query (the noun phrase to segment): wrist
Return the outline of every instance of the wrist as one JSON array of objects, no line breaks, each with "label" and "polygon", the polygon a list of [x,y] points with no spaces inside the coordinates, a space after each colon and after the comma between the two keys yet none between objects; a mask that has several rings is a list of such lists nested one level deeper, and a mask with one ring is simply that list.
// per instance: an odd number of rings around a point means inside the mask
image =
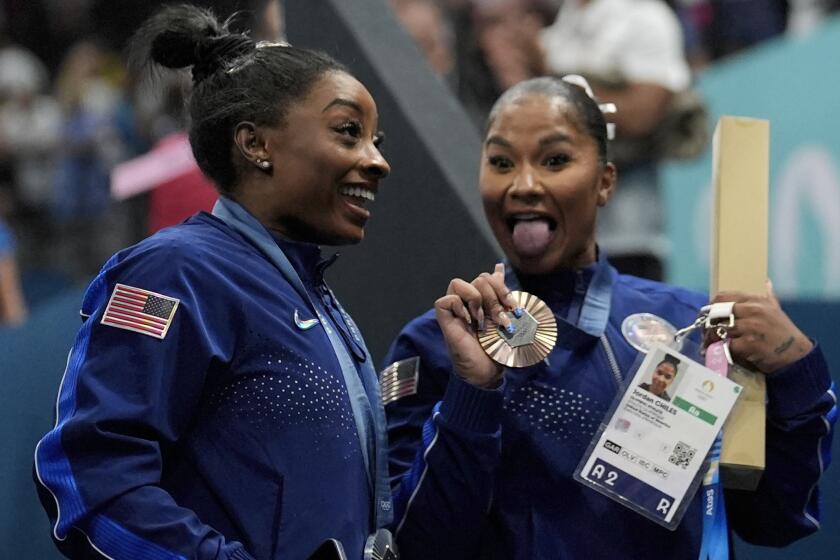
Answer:
[{"label": "wrist", "polygon": [[482,389],[496,389],[502,384],[504,369],[500,366],[494,363],[494,370],[479,374],[465,374],[456,368],[456,375],[464,381],[474,387]]},{"label": "wrist", "polygon": [[776,359],[769,362],[766,367],[761,369],[766,373],[770,375],[791,365],[797,362],[809,354],[814,349],[814,344],[810,339],[800,332],[793,335],[774,348],[773,352]]},{"label": "wrist", "polygon": [[450,379],[440,408],[441,416],[450,427],[456,427],[462,430],[470,432],[495,433],[500,427],[504,393],[502,387],[495,389],[482,389],[465,381],[460,376],[454,375]]}]

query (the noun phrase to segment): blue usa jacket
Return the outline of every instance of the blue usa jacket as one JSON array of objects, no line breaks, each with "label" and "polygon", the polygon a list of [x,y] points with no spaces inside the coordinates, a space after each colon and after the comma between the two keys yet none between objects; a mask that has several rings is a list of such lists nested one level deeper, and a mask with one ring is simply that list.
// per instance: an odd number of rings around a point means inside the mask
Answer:
[{"label": "blue usa jacket", "polygon": [[[622,320],[633,313],[654,313],[678,328],[691,324],[707,298],[688,290],[618,274],[604,259],[587,269],[537,279],[508,275],[507,286],[536,294],[552,307],[558,322],[559,342],[546,361],[525,369],[506,371],[504,385],[498,390],[475,389],[453,373],[442,335],[431,311],[407,324],[390,349],[385,364],[419,357],[419,380],[416,394],[400,398],[387,406],[397,537],[403,559],[462,558],[519,560],[599,558],[660,558],[697,560],[701,546],[704,510],[700,492],[691,503],[678,529],[672,532],[573,480],[572,475],[639,353],[621,335]],[[749,542],[782,546],[819,528],[818,479],[829,461],[832,425],[836,417],[836,401],[826,364],[818,347],[800,361],[768,378],[767,468],[757,492],[725,491],[728,522],[722,537],[725,543],[733,529]]]},{"label": "blue usa jacket", "polygon": [[[342,541],[349,558],[361,559],[366,535],[391,521],[383,411],[371,359],[352,320],[344,314],[322,277],[326,264],[315,246],[274,240],[258,222],[234,202],[222,198],[212,215],[203,213],[113,256],[87,290],[82,307],[85,320],[71,351],[58,397],[56,426],[39,442],[35,454],[36,478],[58,547],[70,558],[268,560],[305,559],[328,537]],[[101,323],[117,284],[155,293],[158,301],[178,300],[164,337]],[[137,313],[126,319],[136,327]]]}]

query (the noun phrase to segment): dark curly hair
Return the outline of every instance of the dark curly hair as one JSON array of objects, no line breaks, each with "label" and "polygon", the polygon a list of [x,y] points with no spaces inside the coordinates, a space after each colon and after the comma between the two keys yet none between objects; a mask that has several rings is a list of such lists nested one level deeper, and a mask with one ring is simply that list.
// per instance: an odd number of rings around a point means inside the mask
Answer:
[{"label": "dark curly hair", "polygon": [[134,36],[129,47],[129,65],[137,71],[147,69],[153,74],[161,67],[176,69],[192,67],[193,86],[189,102],[189,140],[200,169],[224,192],[232,192],[238,181],[237,165],[233,158],[234,129],[239,122],[250,121],[259,126],[276,126],[282,124],[289,106],[306,95],[314,84],[326,73],[334,71],[349,72],[344,66],[324,53],[292,47],[284,43],[256,43],[246,34],[229,32],[230,19],[222,23],[209,10],[186,4],[166,7],[144,23]]}]

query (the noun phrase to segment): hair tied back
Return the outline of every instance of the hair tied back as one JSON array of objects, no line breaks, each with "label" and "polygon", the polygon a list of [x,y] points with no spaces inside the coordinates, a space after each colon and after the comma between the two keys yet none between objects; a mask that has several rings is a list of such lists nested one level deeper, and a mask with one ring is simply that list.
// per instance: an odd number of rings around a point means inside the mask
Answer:
[{"label": "hair tied back", "polygon": [[192,70],[192,76],[195,83],[200,82],[211,75],[226,63],[253,52],[256,46],[253,40],[246,35],[236,33],[207,38],[196,45],[196,62]]},{"label": "hair tied back", "polygon": [[[609,114],[615,114],[617,110],[615,103],[599,103],[588,81],[583,76],[575,74],[570,74],[562,77],[561,80],[568,83],[579,87],[583,89],[589,98],[598,103],[598,107],[604,115]],[[615,123],[606,122],[607,132],[607,136],[608,140],[613,140],[615,136]]]}]

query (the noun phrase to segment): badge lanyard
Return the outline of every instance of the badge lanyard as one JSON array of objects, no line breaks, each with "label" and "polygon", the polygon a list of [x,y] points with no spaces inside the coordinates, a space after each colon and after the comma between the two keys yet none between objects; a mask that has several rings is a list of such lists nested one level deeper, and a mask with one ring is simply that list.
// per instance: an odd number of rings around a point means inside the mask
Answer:
[{"label": "badge lanyard", "polygon": [[[721,430],[717,436],[709,456],[710,466],[704,478],[703,485],[704,506],[703,511],[703,534],[699,560],[728,560],[730,556],[726,514],[723,490],[720,478],[720,458],[723,434]],[[694,324],[679,331],[676,336],[681,337],[696,328],[703,328],[707,330],[714,330],[720,340],[708,345],[705,354],[705,366],[725,378],[732,363],[726,331],[734,325],[733,302],[713,304],[703,307],[700,315]]]}]

